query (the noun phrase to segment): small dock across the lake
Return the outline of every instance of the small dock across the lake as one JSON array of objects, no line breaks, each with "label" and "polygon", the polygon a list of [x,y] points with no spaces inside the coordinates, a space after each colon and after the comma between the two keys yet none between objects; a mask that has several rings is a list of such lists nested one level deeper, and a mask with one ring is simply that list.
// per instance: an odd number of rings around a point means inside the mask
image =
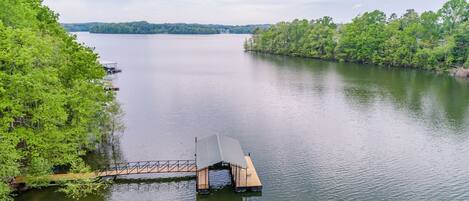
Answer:
[{"label": "small dock across the lake", "polygon": [[107,75],[104,80],[106,85],[105,88],[105,90],[110,91],[119,91],[120,89],[119,87],[115,86],[114,85],[112,82],[112,76],[118,73],[120,73],[123,71],[117,67],[117,62],[109,61],[100,61],[101,66],[102,66],[105,71]]}]

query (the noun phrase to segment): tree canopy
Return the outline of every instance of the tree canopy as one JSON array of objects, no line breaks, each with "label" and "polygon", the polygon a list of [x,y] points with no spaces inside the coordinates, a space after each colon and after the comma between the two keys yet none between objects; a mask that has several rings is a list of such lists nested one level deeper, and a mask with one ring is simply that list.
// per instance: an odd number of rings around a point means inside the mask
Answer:
[{"label": "tree canopy", "polygon": [[354,18],[351,23],[337,25],[333,23],[332,18],[326,17],[316,20],[295,20],[291,22],[281,22],[267,29],[257,31],[250,40],[246,41],[245,48],[250,51],[296,56],[338,60],[355,62],[394,66],[426,68],[436,70],[446,70],[456,67],[469,67],[469,27],[468,23],[469,13],[469,3],[465,0],[450,0],[437,12],[428,11],[420,14],[411,8],[401,16],[392,13],[389,18],[382,12],[377,10],[364,13]]},{"label": "tree canopy", "polygon": [[43,5],[41,0],[0,0],[0,200],[8,199],[10,189],[8,184],[14,176],[25,175],[44,175],[52,172],[54,167],[67,166],[74,170],[78,171],[84,167],[82,158],[88,150],[93,150],[106,136],[105,125],[109,118],[109,107],[114,104],[114,92],[105,91],[103,80],[105,73],[98,61],[98,55],[91,50],[77,42],[75,37],[67,33],[57,21],[57,15]]}]

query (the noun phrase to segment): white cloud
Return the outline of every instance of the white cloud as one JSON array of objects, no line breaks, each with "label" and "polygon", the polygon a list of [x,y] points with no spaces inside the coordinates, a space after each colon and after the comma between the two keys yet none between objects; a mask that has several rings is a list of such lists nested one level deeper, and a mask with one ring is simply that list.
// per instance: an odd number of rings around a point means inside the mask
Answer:
[{"label": "white cloud", "polygon": [[352,7],[352,9],[357,9],[362,7],[363,5],[359,3],[360,4],[354,4]]},{"label": "white cloud", "polygon": [[155,23],[172,22],[203,23],[236,24],[271,23],[275,23],[279,21],[288,21],[298,18],[314,19],[322,17],[326,15],[332,17],[338,22],[344,22],[349,21],[360,12],[377,9],[382,10],[387,13],[402,13],[409,8],[414,8],[418,11],[429,10],[435,10],[441,7],[446,0],[366,0],[98,0],[44,0],[45,4],[55,11],[59,13],[61,22],[111,22],[134,21],[144,20]]}]

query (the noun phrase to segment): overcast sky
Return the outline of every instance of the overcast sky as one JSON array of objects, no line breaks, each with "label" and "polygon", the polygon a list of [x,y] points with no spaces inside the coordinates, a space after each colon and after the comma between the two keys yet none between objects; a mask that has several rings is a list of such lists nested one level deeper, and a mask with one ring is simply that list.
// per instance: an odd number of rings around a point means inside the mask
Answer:
[{"label": "overcast sky", "polygon": [[389,14],[394,12],[400,14],[409,8],[413,8],[418,11],[436,10],[440,8],[446,0],[44,0],[45,4],[55,11],[59,13],[61,22],[113,22],[138,21],[143,20],[154,23],[172,23],[176,22],[197,23],[238,24],[275,23],[281,21],[289,21],[296,18],[303,19],[312,19],[324,16],[332,16],[336,22],[348,22],[355,16],[361,13],[377,9],[381,10]]}]

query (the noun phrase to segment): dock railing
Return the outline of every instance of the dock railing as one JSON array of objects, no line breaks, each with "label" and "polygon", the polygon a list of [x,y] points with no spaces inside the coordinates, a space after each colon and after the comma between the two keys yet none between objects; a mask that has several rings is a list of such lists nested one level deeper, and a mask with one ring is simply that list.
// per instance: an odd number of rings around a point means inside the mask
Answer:
[{"label": "dock railing", "polygon": [[149,161],[127,162],[111,164],[110,167],[97,172],[98,177],[114,176],[123,175],[137,174],[156,173],[175,173],[192,172],[196,172],[197,169],[195,160],[162,160],[158,161]]}]

